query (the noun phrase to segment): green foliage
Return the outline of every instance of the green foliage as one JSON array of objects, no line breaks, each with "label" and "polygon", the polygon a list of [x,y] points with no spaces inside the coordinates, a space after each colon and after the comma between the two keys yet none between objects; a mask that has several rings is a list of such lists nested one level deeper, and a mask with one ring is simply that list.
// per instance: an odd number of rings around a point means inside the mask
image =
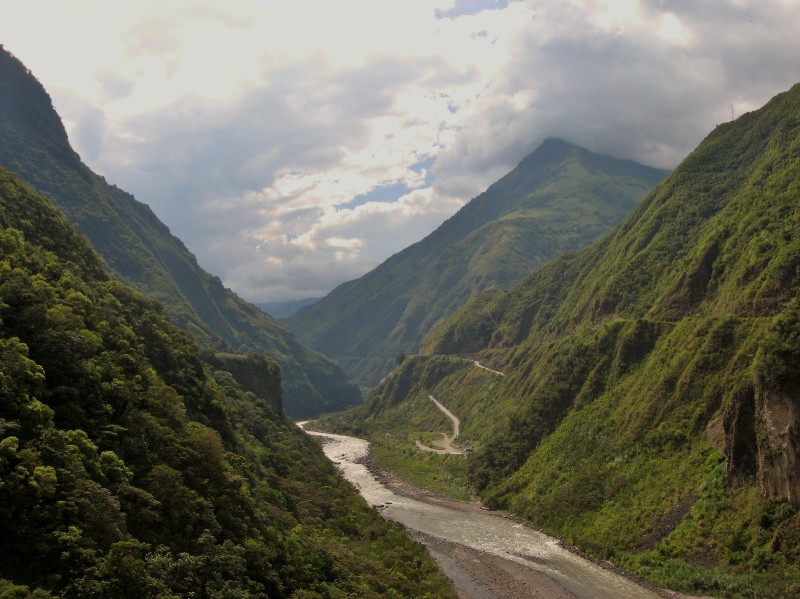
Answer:
[{"label": "green foliage", "polygon": [[[73,224],[89,238],[94,248],[102,257],[104,265],[114,277],[160,303],[167,317],[202,343],[225,351],[269,353],[282,367],[285,408],[291,416],[300,419],[361,403],[361,394],[336,364],[300,344],[294,335],[270,317],[223,286],[220,280],[201,269],[195,258],[147,206],[91,171],[71,148],[64,128],[44,88],[18,60],[5,50],[0,49],[0,165],[11,170],[54,203]],[[52,251],[77,251],[69,246],[62,248],[50,247],[46,238],[42,244]],[[81,252],[91,251],[84,243]]]},{"label": "green foliage", "polygon": [[395,366],[393,359],[399,352],[417,353],[422,336],[476,294],[508,288],[555,256],[591,244],[620,222],[646,193],[665,176],[666,172],[625,161],[599,156],[551,138],[508,173],[423,240],[397,254],[359,280],[346,283],[315,304],[300,311],[285,320],[303,342],[337,360],[362,387],[373,387]]},{"label": "green foliage", "polygon": [[336,472],[316,443],[271,407],[280,391],[279,367],[265,356],[211,355],[212,366],[202,364],[200,350],[190,336],[169,323],[157,303],[105,275],[98,257],[46,200],[0,169],[0,539],[0,596],[41,599],[53,595],[66,598],[185,597],[215,598],[282,597],[421,597],[452,596],[444,578],[422,546],[412,542],[399,526],[383,521]]},{"label": "green foliage", "polygon": [[372,442],[372,457],[381,468],[391,471],[420,486],[465,501],[473,499],[475,489],[467,479],[467,459],[465,455],[443,455],[417,450],[415,441],[419,440],[428,445],[442,433],[452,431],[452,423],[427,397],[431,393],[461,419],[461,433],[455,444],[466,447],[478,437],[476,427],[481,421],[480,415],[489,408],[499,386],[498,376],[477,368],[470,362],[459,358],[408,356],[405,361],[372,391],[365,405],[343,412],[325,415],[312,423],[314,429],[366,438]]},{"label": "green foliage", "polygon": [[[507,509],[597,555],[621,564],[660,585],[696,595],[731,597],[797,597],[800,587],[800,516],[798,385],[797,363],[800,356],[800,241],[795,233],[800,227],[800,84],[733,123],[720,126],[610,234],[594,246],[556,258],[509,291],[475,297],[424,339],[416,373],[401,367],[374,390],[363,415],[364,424],[394,435],[393,411],[422,409],[415,398],[427,392],[437,395],[453,389],[448,407],[464,421],[461,438],[476,449],[467,459],[467,488],[475,489],[485,504]],[[506,374],[492,388],[459,386],[462,373],[443,371],[423,384],[415,382],[424,362],[450,359],[435,355],[475,353],[481,362]]]}]

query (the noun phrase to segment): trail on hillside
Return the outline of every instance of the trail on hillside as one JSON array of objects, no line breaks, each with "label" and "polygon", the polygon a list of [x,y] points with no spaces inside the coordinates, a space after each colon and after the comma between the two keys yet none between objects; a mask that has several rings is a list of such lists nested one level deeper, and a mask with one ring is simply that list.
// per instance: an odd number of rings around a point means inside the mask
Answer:
[{"label": "trail on hillside", "polygon": [[462,455],[463,451],[456,449],[452,446],[453,441],[459,436],[460,428],[460,420],[435,398],[431,394],[427,397],[453,422],[453,436],[446,433],[441,433],[443,440],[433,442],[438,448],[427,447],[418,440],[415,441],[416,447],[423,451],[432,452],[440,454]]},{"label": "trail on hillside", "polygon": [[480,362],[476,360],[472,360],[475,366],[501,376],[504,376],[504,373],[487,367],[480,364]]}]

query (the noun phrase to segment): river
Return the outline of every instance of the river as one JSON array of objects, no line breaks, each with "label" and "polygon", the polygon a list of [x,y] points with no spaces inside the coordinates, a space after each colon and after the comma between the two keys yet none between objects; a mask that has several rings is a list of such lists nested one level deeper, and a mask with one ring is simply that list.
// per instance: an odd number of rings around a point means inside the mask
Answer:
[{"label": "river", "polygon": [[370,505],[383,506],[380,511],[384,517],[401,523],[410,529],[502,558],[542,573],[580,599],[657,599],[659,595],[635,583],[561,547],[558,540],[508,518],[478,511],[464,511],[414,500],[396,494],[380,483],[361,462],[369,455],[369,442],[358,438],[307,431],[311,435],[322,437],[324,453],[337,465],[347,480],[353,484]]}]

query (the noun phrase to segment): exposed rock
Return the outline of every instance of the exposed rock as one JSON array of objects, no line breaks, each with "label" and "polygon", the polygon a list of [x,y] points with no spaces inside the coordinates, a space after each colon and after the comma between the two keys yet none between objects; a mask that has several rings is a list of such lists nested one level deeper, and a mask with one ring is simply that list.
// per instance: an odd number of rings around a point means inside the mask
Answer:
[{"label": "exposed rock", "polygon": [[281,393],[281,368],[274,360],[263,354],[256,354],[210,353],[203,355],[204,361],[224,373],[230,373],[234,380],[241,388],[254,394],[260,398],[268,400],[272,409],[279,414],[283,412],[283,407]]},{"label": "exposed rock", "polygon": [[759,425],[763,434],[759,435],[758,468],[759,483],[765,496],[772,498],[786,498],[793,504],[797,505],[800,501],[800,418],[797,401],[785,393],[767,393],[758,394],[757,403]]}]

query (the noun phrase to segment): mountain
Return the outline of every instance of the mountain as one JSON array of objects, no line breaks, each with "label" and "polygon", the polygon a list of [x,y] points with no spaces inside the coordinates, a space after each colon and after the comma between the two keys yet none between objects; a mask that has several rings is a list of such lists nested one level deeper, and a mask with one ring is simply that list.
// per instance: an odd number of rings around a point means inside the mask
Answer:
[{"label": "mountain", "polygon": [[220,357],[215,369],[204,365],[196,342],[165,319],[160,305],[108,276],[98,255],[48,201],[0,167],[0,517],[0,597],[126,598],[230,597],[258,599],[298,597],[456,597],[424,547],[412,541],[399,525],[384,521],[335,470],[316,443],[270,406],[280,407],[280,368],[269,357]]},{"label": "mountain", "polygon": [[293,314],[304,307],[311,305],[317,302],[321,298],[306,298],[299,300],[294,300],[279,302],[272,302],[256,304],[260,309],[276,319],[285,318]]},{"label": "mountain", "polygon": [[[662,586],[694,595],[734,597],[795,597],[800,586],[800,286],[800,83],[759,109],[717,127],[621,224],[596,245],[558,257],[507,292],[474,298],[426,337],[421,355],[409,358],[377,388],[357,414],[341,418],[336,426],[355,428],[375,439],[394,444],[394,459],[418,477],[430,477],[435,466],[455,472],[490,506],[502,507]],[[462,419],[460,441],[475,448],[464,461],[421,466],[412,442],[425,430],[443,430],[442,416],[430,426],[431,393]],[[451,354],[470,354],[503,377]]]},{"label": "mountain", "polygon": [[460,210],[426,238],[395,255],[359,279],[341,285],[316,304],[299,311],[284,321],[304,343],[342,364],[353,380],[365,387],[375,386],[394,366],[397,354],[417,352],[424,334],[478,292],[508,288],[558,254],[585,246],[601,237],[622,220],[643,196],[668,173],[633,162],[598,155],[556,139],[548,139],[519,165]]},{"label": "mountain", "polygon": [[301,345],[293,334],[259,309],[243,300],[198,265],[196,259],[147,206],[91,171],[71,148],[64,128],[45,89],[18,59],[0,47],[0,163],[53,202],[78,229],[87,235],[111,275],[162,304],[168,317],[177,325],[193,334],[200,342],[239,352],[267,352],[277,360],[283,371],[284,399],[287,413],[299,419],[361,403],[360,391],[346,380],[344,372],[331,361]]}]

